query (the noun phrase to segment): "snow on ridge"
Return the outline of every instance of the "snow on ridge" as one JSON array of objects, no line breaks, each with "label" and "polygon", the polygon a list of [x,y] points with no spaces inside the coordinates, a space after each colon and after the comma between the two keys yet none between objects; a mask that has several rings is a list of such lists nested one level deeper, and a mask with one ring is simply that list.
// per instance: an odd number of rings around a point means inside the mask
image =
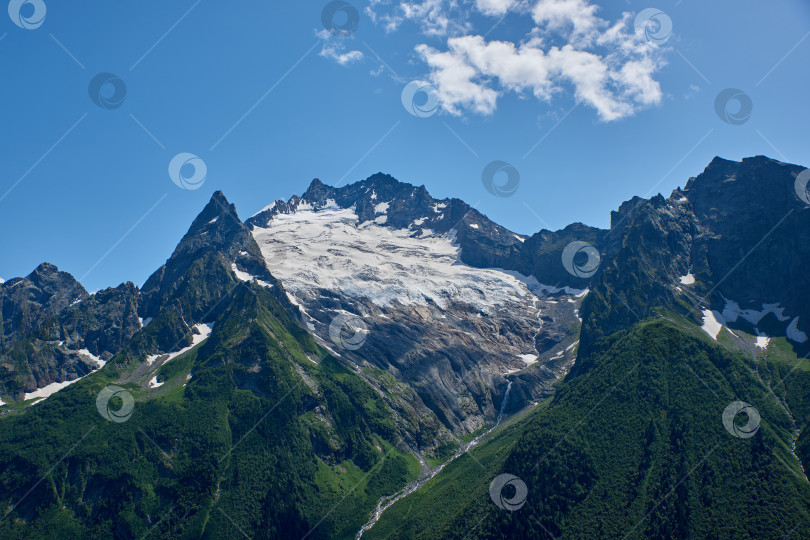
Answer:
[{"label": "snow on ridge", "polygon": [[273,285],[258,278],[246,272],[239,270],[236,263],[232,262],[231,266],[232,270],[236,276],[240,281],[249,282],[254,281],[258,284],[264,287],[272,289]]},{"label": "snow on ridge", "polygon": [[34,391],[35,392],[25,393],[24,397],[24,401],[39,398],[47,398],[60,390],[82,379],[84,377],[80,377],[76,379],[68,381],[51,383]]},{"label": "snow on ridge", "polygon": [[381,202],[383,203],[379,203],[374,206],[374,210],[376,214],[381,214],[387,212],[388,208],[389,208],[390,204],[389,202]]},{"label": "snow on ridge", "polygon": [[251,216],[252,217],[254,217],[266,211],[271,210],[276,207],[276,203],[275,201],[270,204],[266,206]]},{"label": "snow on ridge", "polygon": [[148,356],[144,361],[150,366],[156,360],[164,356],[168,356],[164,362],[164,364],[186,353],[207,339],[213,331],[214,323],[210,322],[211,323],[202,323],[194,325],[193,328],[197,332],[192,334],[192,344],[178,351],[170,353],[163,353]]}]

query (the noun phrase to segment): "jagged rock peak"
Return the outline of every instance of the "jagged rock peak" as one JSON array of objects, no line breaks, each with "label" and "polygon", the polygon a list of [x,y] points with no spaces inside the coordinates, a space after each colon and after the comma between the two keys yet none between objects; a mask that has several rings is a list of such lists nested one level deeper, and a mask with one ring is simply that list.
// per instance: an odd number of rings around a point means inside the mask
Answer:
[{"label": "jagged rock peak", "polygon": [[238,229],[241,223],[234,205],[230,203],[221,191],[216,191],[202,211],[198,215],[193,222],[186,236],[195,234],[205,229],[210,225],[219,228],[225,227]]}]

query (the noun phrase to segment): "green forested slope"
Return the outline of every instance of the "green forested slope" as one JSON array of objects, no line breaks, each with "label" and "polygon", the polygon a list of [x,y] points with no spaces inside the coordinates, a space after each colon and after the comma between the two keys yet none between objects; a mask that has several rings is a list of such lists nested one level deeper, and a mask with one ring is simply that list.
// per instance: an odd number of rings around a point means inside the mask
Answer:
[{"label": "green forested slope", "polygon": [[[394,492],[415,474],[415,460],[394,449],[397,438],[390,408],[360,377],[323,352],[308,335],[295,324],[266,288],[244,285],[233,291],[208,340],[188,353],[165,364],[159,371],[160,389],[150,389],[135,377],[139,363],[110,362],[105,368],[19,414],[5,416],[0,433],[0,498],[5,509],[0,528],[1,538],[139,538],[148,533],[150,538],[239,538],[239,529],[256,538],[328,538],[352,537],[381,494]],[[96,408],[96,397],[104,386],[117,383],[125,387],[137,400],[130,419],[120,423],[105,420]]]},{"label": "green forested slope", "polygon": [[[405,498],[392,507],[368,534],[367,538],[807,538],[810,534],[810,487],[790,449],[794,429],[787,414],[757,374],[764,369],[779,370],[775,364],[765,364],[728,351],[701,336],[663,320],[643,322],[598,344],[599,350],[583,370],[564,381],[549,408],[536,412],[516,440],[497,439],[472,453],[473,457],[443,471],[413,499]],[[759,431],[751,438],[735,438],[723,427],[722,414],[727,405],[738,399],[752,404],[762,416]],[[528,492],[524,506],[514,512],[498,508],[488,495],[490,481],[503,472],[515,475],[527,484]],[[806,412],[807,371],[797,368],[786,381],[794,415]],[[508,486],[503,494],[508,497],[514,493]]]}]

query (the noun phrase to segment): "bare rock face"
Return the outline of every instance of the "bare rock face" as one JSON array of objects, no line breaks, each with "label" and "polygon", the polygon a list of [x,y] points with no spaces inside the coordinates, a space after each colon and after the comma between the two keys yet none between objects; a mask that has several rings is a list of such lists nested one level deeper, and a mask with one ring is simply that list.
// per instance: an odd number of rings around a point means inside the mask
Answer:
[{"label": "bare rock face", "polygon": [[0,285],[1,324],[0,363],[0,395],[7,399],[23,400],[24,395],[51,384],[75,380],[97,369],[117,352],[142,327],[137,315],[139,291],[135,285],[129,283],[91,295],[68,273],[60,271],[52,264],[44,263],[26,277],[12,279]]},{"label": "bare rock face", "polygon": [[[368,379],[390,399],[395,410],[409,408],[456,433],[472,433],[497,418],[509,382],[513,383],[506,408],[511,411],[551,394],[552,386],[569,368],[574,359],[581,291],[546,285],[518,271],[537,262],[522,255],[526,239],[498,225],[457,199],[434,200],[424,188],[401,183],[386,175],[376,175],[365,181],[336,190],[315,180],[303,196],[277,202],[247,221],[272,273],[282,283],[292,302],[299,304],[304,324],[335,352],[362,367]],[[400,398],[391,388],[393,380],[413,390]],[[531,239],[533,248],[543,240]]]},{"label": "bare rock face", "polygon": [[810,228],[810,207],[797,196],[795,185],[796,177],[805,168],[758,156],[737,162],[715,158],[702,173],[666,199],[659,195],[649,200],[639,198],[626,202],[612,216],[612,225],[606,247],[608,255],[596,280],[594,290],[583,306],[583,342],[586,348],[597,339],[654,314],[655,308],[663,307],[680,312],[700,324],[708,317],[727,327],[766,337],[785,336],[801,356],[807,352],[810,329],[810,305],[806,300],[810,287],[810,275],[806,272],[810,259],[807,232]]}]

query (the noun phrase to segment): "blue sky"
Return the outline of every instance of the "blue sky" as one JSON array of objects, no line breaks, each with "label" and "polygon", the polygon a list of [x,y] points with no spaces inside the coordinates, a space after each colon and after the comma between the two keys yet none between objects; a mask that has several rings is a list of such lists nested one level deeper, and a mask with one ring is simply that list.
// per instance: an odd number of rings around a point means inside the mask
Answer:
[{"label": "blue sky", "polygon": [[[458,196],[503,225],[525,234],[578,221],[607,228],[610,211],[634,195],[667,194],[703,169],[715,154],[731,159],[758,154],[810,166],[808,86],[810,58],[810,6],[800,0],[752,1],[589,2],[585,0],[426,0],[353,2],[338,9],[333,20],[339,29],[355,11],[358,22],[352,32],[328,33],[322,24],[323,1],[271,2],[252,0],[231,4],[206,0],[68,3],[40,0],[48,9],[40,26],[34,4],[22,5],[22,29],[8,16],[0,20],[0,51],[3,167],[0,176],[0,277],[26,275],[43,260],[55,263],[94,290],[129,280],[141,284],[168,256],[213,191],[222,190],[245,219],[273,200],[302,193],[315,176],[329,184],[354,182],[379,171],[427,188],[435,197]],[[520,175],[520,186],[511,197],[495,197],[482,186],[482,169],[495,159],[511,163]],[[204,182],[195,190],[181,189],[168,175],[169,162],[180,152],[198,156],[208,169]],[[723,121],[715,111],[716,96],[727,87],[741,90],[753,104],[751,116],[737,126]],[[98,73],[111,73],[127,86],[123,101],[104,109],[91,100],[87,88]],[[402,88],[416,79],[441,105],[424,118],[410,114],[402,104]],[[635,25],[638,13],[654,7],[651,25]],[[726,110],[736,115],[736,100]]]}]

